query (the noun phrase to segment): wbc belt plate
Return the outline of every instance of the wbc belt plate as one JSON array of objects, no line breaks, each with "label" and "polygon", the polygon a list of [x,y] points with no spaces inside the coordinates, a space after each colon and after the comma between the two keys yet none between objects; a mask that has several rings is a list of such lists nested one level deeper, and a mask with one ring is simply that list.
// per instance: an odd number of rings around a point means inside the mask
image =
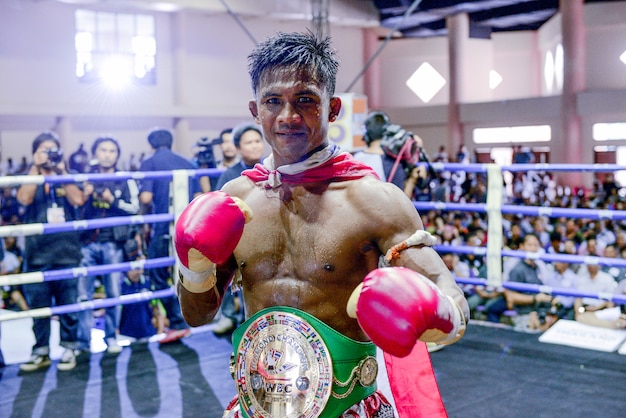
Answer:
[{"label": "wbc belt plate", "polygon": [[262,314],[249,323],[237,347],[234,372],[238,388],[241,410],[248,417],[317,417],[323,410],[330,396],[333,379],[333,372],[331,356],[325,343],[317,331],[304,319],[290,312],[270,311]]}]

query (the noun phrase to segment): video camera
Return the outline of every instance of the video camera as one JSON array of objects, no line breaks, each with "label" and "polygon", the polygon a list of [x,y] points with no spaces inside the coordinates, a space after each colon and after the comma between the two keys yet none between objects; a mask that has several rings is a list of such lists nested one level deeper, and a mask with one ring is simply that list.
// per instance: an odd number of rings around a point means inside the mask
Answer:
[{"label": "video camera", "polygon": [[423,178],[417,183],[417,187],[421,189],[427,186],[431,179],[435,179],[437,175],[432,166],[429,158],[418,141],[417,141],[413,132],[408,131],[398,124],[389,123],[384,128],[382,134],[381,147],[386,154],[397,161],[401,161],[408,177],[415,167],[420,163],[426,163],[427,177]]},{"label": "video camera", "polygon": [[220,144],[223,142],[220,137],[212,140],[206,137],[200,139],[196,144],[198,151],[195,157],[196,162],[199,167],[216,168],[216,163],[214,154],[213,150],[213,146]]},{"label": "video camera", "polygon": [[52,168],[56,167],[58,164],[62,162],[63,158],[63,151],[59,148],[55,147],[47,150],[46,151],[48,158],[47,162],[44,165],[45,167]]}]

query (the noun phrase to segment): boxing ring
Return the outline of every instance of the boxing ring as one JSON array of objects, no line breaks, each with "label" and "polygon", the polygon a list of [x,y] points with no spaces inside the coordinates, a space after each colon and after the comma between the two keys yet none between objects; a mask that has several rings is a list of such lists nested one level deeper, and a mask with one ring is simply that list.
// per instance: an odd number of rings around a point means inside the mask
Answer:
[{"label": "boxing ring", "polygon": [[[487,214],[488,238],[487,247],[435,245],[434,249],[440,253],[471,254],[486,258],[487,278],[455,278],[459,284],[492,286],[526,292],[577,297],[585,297],[609,301],[619,304],[626,304],[626,295],[590,293],[567,288],[557,288],[541,285],[505,282],[502,275],[502,257],[539,259],[548,262],[561,261],[574,264],[594,264],[603,266],[626,267],[626,259],[542,253],[532,253],[503,249],[502,228],[502,214],[518,214],[530,216],[563,217],[572,218],[626,220],[626,210],[571,209],[540,206],[522,206],[503,204],[503,173],[525,171],[568,171],[611,172],[626,169],[624,166],[602,164],[580,165],[554,164],[516,164],[505,166],[488,164],[432,163],[432,167],[437,172],[447,171],[485,174],[487,181],[487,202],[483,204],[473,203],[413,202],[416,209],[422,213],[433,210],[443,212],[449,211],[483,213]],[[140,225],[167,221],[172,229],[175,220],[189,201],[189,179],[203,176],[218,177],[222,171],[218,169],[185,170],[145,172],[118,172],[114,174],[88,174],[47,176],[16,176],[0,178],[0,187],[18,186],[22,184],[55,184],[93,182],[133,179],[139,181],[146,179],[172,181],[172,204],[169,213],[84,220],[53,224],[25,224],[0,227],[0,237],[33,235],[86,230],[122,225]],[[23,273],[0,276],[0,286],[11,286],[67,279],[140,269],[171,267],[175,275],[176,264],[173,256],[160,258],[89,267],[82,267],[52,271]],[[73,304],[15,312],[6,310],[0,317],[0,322],[26,318],[38,318],[86,310],[92,310],[162,298],[174,295],[174,287],[164,290],[143,292],[114,298],[97,299]]]}]

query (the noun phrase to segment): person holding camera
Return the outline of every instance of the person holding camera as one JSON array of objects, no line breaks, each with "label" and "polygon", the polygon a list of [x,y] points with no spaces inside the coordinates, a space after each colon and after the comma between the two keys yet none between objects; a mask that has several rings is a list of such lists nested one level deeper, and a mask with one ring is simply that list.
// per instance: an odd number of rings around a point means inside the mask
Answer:
[{"label": "person holding camera", "polygon": [[[84,192],[74,183],[54,184],[46,182],[39,184],[22,184],[17,191],[17,199],[26,209],[23,223],[61,223],[77,220],[76,208],[84,204]],[[82,257],[78,234],[72,231],[49,234],[27,236],[25,242],[24,272],[48,271],[78,267]],[[52,176],[67,174],[59,139],[55,132],[43,132],[35,138],[32,144],[33,163],[28,172],[28,176]],[[76,303],[77,297],[77,279],[71,279],[25,284],[23,288],[29,307],[33,309]],[[50,365],[50,344],[51,323],[49,317],[33,319],[33,330],[36,340],[30,360],[19,367],[28,373]],[[60,345],[65,348],[57,368],[63,371],[74,369],[76,362],[74,350],[78,348],[77,336],[78,318],[77,313],[60,314]]]},{"label": "person holding camera", "polygon": [[[88,220],[123,216],[136,215],[139,211],[139,190],[135,179],[86,182],[84,185],[86,202],[81,209],[81,217]],[[110,227],[87,230],[81,234],[82,254],[81,267],[87,267],[120,263],[124,261],[124,245],[130,237],[131,228],[128,224]],[[121,150],[118,141],[112,137],[104,136],[96,139],[91,147],[92,159],[90,164],[92,173],[116,173]],[[121,306],[106,307],[105,316],[105,340],[108,352],[114,355],[122,351],[116,339],[120,318]],[[93,310],[79,312],[78,340],[82,351],[90,352],[91,332],[93,325]],[[107,298],[118,298],[120,294],[120,285],[123,278],[120,271],[100,275]],[[95,278],[91,276],[84,276],[79,279],[79,302],[93,300]]]}]

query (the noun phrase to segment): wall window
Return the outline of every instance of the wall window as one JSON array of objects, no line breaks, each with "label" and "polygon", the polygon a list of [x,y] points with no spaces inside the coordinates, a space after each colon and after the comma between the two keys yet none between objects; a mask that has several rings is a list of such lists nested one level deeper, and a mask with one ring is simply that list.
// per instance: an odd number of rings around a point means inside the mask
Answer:
[{"label": "wall window", "polygon": [[117,86],[132,82],[143,84],[154,84],[156,79],[155,70],[156,51],[155,28],[155,21],[154,16],[148,15],[101,12],[85,10],[77,10],[75,14],[76,24],[75,44],[76,52],[76,76],[83,81],[99,81],[110,85]]},{"label": "wall window", "polygon": [[595,123],[592,128],[593,132],[592,134],[595,141],[626,140],[626,122],[619,122],[617,123]]},{"label": "wall window", "polygon": [[477,144],[484,144],[491,143],[495,144],[512,143],[545,142],[551,141],[551,127],[548,125],[536,125],[534,126],[497,127],[491,128],[477,128],[473,130],[473,142]]}]

